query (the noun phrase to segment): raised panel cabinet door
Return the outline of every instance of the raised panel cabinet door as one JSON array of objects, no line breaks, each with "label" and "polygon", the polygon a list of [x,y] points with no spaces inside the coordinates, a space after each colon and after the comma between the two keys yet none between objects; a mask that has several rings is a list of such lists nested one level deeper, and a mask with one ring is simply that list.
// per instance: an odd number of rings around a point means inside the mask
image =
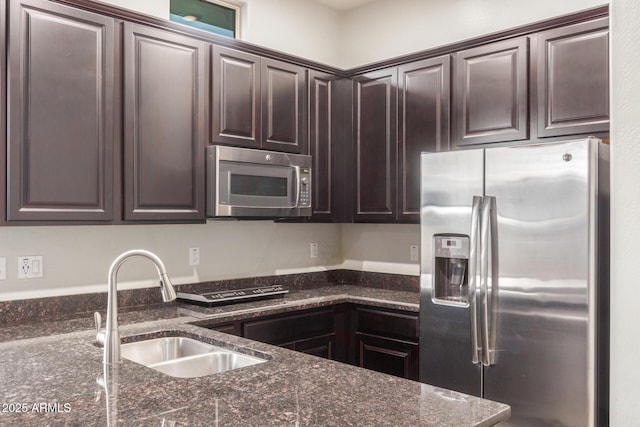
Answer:
[{"label": "raised panel cabinet door", "polygon": [[449,55],[404,65],[399,67],[398,130],[398,205],[398,217],[402,220],[418,222],[420,206],[420,152],[430,152],[447,151],[449,147],[450,107],[450,67],[451,59]]},{"label": "raised panel cabinet door", "polygon": [[538,43],[537,69],[538,121],[538,136],[543,137],[604,132],[609,131],[609,42],[608,19],[605,18],[543,32],[537,35]]},{"label": "raised panel cabinet door", "polygon": [[333,87],[335,76],[314,71],[309,71],[309,112],[308,116],[309,128],[309,154],[313,157],[312,178],[313,187],[312,202],[312,218],[320,220],[331,220],[333,216],[333,164],[332,113],[332,99]]},{"label": "raised panel cabinet door", "polygon": [[413,380],[418,380],[419,352],[419,345],[412,343],[408,343],[379,337],[360,334],[356,334],[357,365],[361,367]]},{"label": "raised panel cabinet door", "polygon": [[113,219],[114,165],[114,102],[115,56],[114,19],[45,1],[35,0],[22,0],[9,3],[8,94],[8,220],[89,220],[104,221]]},{"label": "raised panel cabinet door", "polygon": [[151,220],[184,221],[205,220],[204,187],[204,154],[206,145],[205,122],[205,102],[207,91],[206,65],[208,46],[203,42],[184,36],[135,24],[124,23],[125,116],[125,220]]},{"label": "raised panel cabinet door", "polygon": [[397,68],[390,68],[355,77],[354,99],[355,125],[356,186],[355,221],[394,221],[396,212],[396,170],[397,136]]},{"label": "raised panel cabinet door", "polygon": [[259,148],[261,144],[261,106],[260,85],[261,59],[257,56],[214,45],[212,49],[212,62],[213,66],[211,74],[212,90],[211,124],[212,128],[211,143],[216,144],[221,143],[240,146]]},{"label": "raised panel cabinet door", "polygon": [[330,334],[328,335],[315,337],[302,340],[296,341],[293,349],[300,352],[328,359],[334,360],[335,334]]},{"label": "raised panel cabinet door", "polygon": [[307,154],[306,109],[306,69],[302,67],[275,60],[262,58],[261,65],[261,91],[262,113],[262,147],[269,150]]},{"label": "raised panel cabinet door", "polygon": [[528,38],[522,37],[514,39],[490,44],[458,52],[455,56],[454,74],[454,141],[457,146],[486,143],[523,140],[528,138]]}]

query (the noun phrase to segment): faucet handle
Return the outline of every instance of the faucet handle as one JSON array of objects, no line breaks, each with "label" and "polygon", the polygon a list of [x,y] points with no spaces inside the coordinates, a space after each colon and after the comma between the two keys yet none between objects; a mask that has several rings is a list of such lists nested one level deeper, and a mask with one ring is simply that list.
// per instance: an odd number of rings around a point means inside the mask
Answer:
[{"label": "faucet handle", "polygon": [[101,330],[101,316],[99,312],[95,312],[94,315],[94,319],[96,330],[96,341],[98,345],[103,346],[104,346],[105,340],[105,332]]}]

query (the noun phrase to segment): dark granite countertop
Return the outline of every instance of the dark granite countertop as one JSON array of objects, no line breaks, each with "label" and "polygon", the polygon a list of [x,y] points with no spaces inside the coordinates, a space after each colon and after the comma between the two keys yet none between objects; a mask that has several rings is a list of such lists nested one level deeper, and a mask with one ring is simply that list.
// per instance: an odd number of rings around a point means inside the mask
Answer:
[{"label": "dark granite countertop", "polygon": [[[141,334],[161,335],[165,333],[196,336],[202,340],[247,353],[267,355],[266,363],[203,377],[187,379],[173,378],[125,359],[116,369],[103,372],[102,350],[94,345],[93,318],[86,316],[44,323],[25,324],[2,329],[0,336],[0,425],[83,425],[264,426],[385,426],[411,425],[448,426],[488,426],[508,418],[510,411],[508,406],[427,385],[221,333],[191,324],[205,319],[222,322],[268,314],[346,302],[360,303],[383,307],[418,311],[418,295],[414,293],[344,285],[292,291],[284,298],[209,308],[176,303],[120,313],[120,333],[124,341]],[[107,388],[97,384],[99,374],[111,379]]]}]

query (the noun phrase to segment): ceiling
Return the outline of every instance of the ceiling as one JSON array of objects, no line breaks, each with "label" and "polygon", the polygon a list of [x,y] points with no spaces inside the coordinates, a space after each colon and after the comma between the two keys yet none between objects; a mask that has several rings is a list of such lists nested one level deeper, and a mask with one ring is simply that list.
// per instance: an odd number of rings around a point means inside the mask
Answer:
[{"label": "ceiling", "polygon": [[336,10],[341,11],[347,11],[361,6],[365,4],[370,3],[377,0],[314,0],[317,2]]}]

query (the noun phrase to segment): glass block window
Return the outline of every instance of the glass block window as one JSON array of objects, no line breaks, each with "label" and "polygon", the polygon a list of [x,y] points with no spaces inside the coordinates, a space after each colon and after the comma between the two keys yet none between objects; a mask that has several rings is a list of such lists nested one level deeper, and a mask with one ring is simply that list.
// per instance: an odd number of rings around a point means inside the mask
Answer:
[{"label": "glass block window", "polygon": [[239,20],[239,7],[219,0],[170,0],[170,20],[179,23],[233,38],[238,38]]}]

